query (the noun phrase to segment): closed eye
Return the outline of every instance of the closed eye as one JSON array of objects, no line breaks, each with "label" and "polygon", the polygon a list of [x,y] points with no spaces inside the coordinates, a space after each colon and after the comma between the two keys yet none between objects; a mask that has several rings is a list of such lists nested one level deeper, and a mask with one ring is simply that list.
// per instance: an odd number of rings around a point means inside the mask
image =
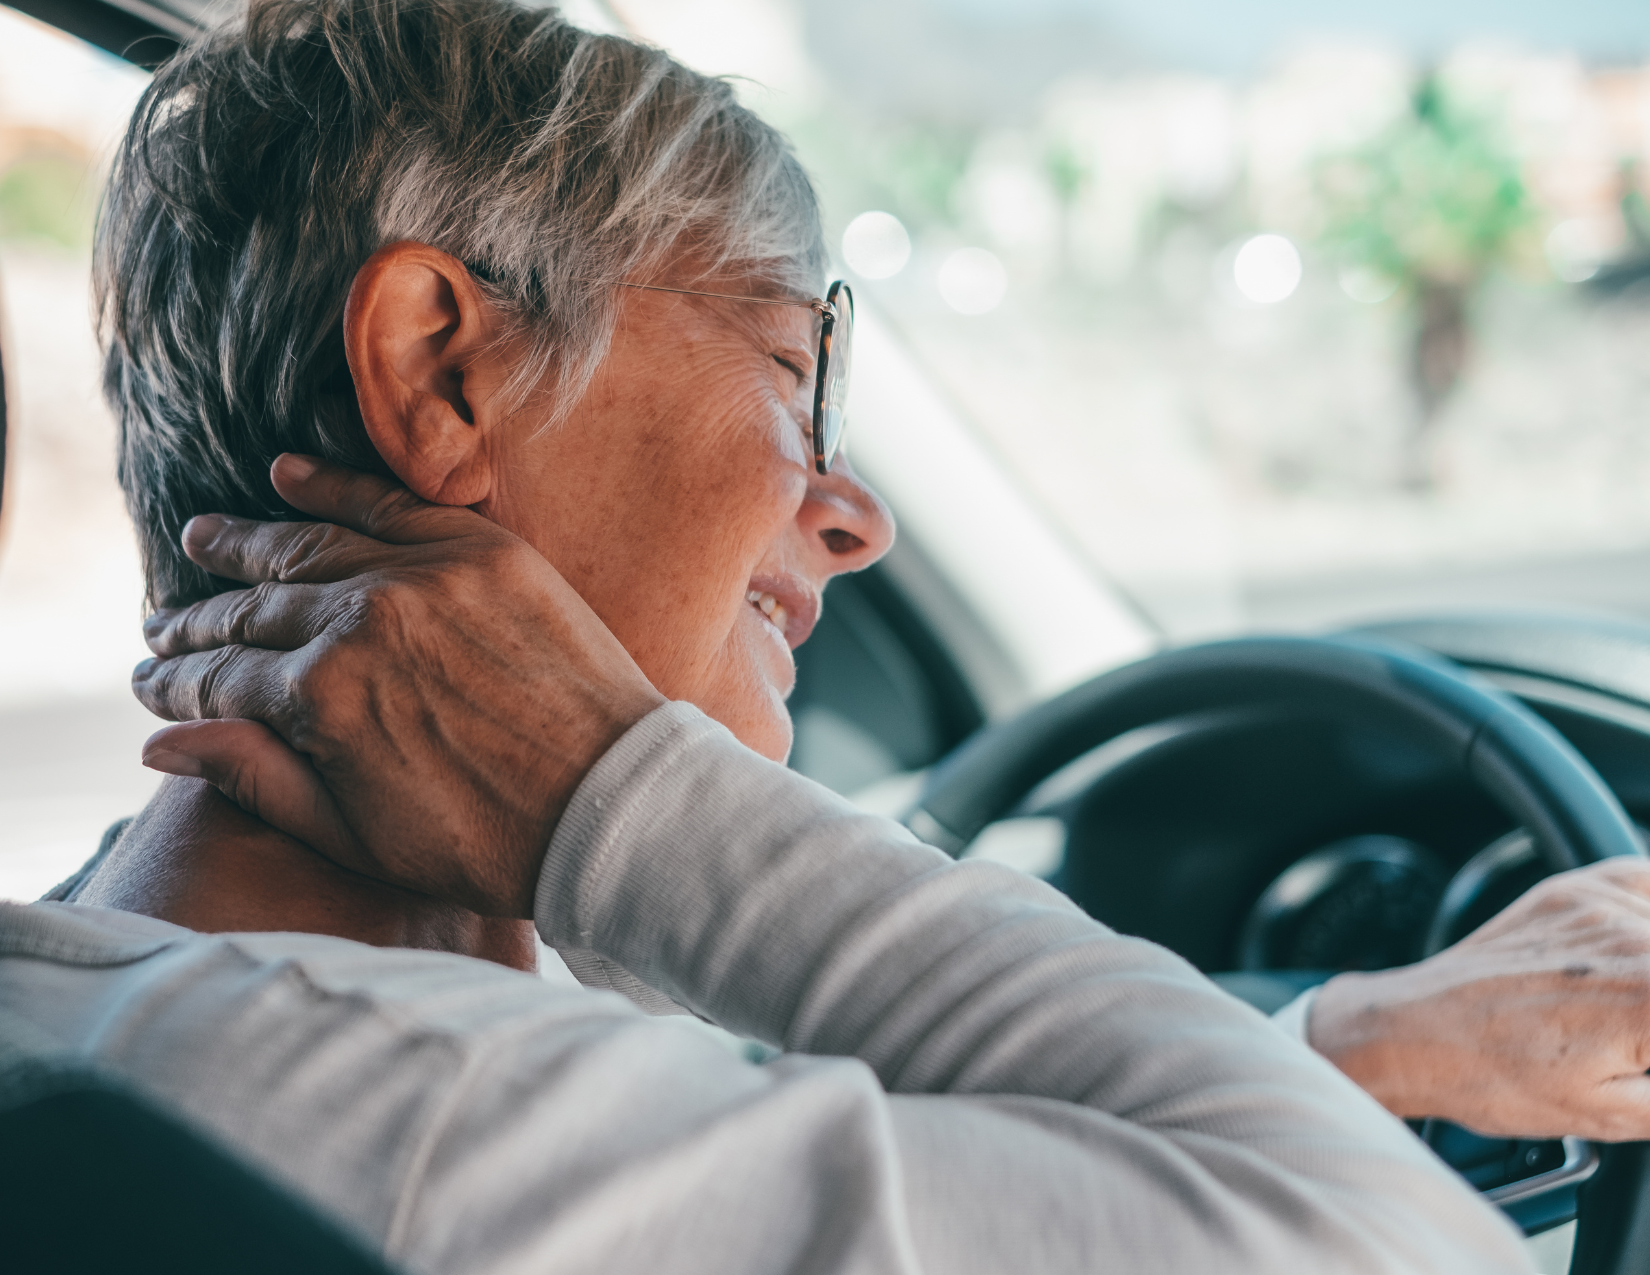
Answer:
[{"label": "closed eye", "polygon": [[810,374],[794,360],[781,355],[773,355],[774,361],[791,372],[796,379],[798,388],[805,386],[810,381]]}]

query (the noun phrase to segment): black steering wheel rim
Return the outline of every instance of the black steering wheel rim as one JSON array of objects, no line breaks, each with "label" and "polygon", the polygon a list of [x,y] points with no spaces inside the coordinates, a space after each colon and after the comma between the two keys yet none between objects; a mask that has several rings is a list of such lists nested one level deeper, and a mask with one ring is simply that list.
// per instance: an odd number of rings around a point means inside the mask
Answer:
[{"label": "black steering wheel rim", "polygon": [[[931,772],[918,805],[905,822],[921,838],[956,856],[986,825],[1009,814],[1045,777],[1108,741],[1132,730],[1200,711],[1279,704],[1305,706],[1324,715],[1379,719],[1436,746],[1532,834],[1543,859],[1556,871],[1611,857],[1646,855],[1633,824],[1615,795],[1564,737],[1524,705],[1463,669],[1421,648],[1363,634],[1329,638],[1245,638],[1165,651],[1109,672],[974,736]],[[1650,1218],[1650,1142],[1602,1148],[1602,1169],[1578,1193],[1579,1230],[1571,1275],[1624,1275],[1637,1261],[1642,1218]]]},{"label": "black steering wheel rim", "polygon": [[1613,793],[1567,740],[1520,702],[1424,649],[1366,636],[1329,638],[1273,637],[1231,639],[1165,651],[1097,677],[971,738],[934,769],[907,824],[918,836],[955,856],[988,824],[1008,814],[1043,778],[1114,737],[1188,713],[1219,708],[1286,703],[1303,705],[1325,715],[1382,720],[1439,749],[1535,837],[1544,859],[1557,871],[1609,857],[1645,855],[1632,822]]}]

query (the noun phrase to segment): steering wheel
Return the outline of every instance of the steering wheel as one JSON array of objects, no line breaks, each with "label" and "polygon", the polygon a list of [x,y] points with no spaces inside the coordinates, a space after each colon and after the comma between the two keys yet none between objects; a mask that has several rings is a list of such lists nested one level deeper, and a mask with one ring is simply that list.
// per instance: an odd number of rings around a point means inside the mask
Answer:
[{"label": "steering wheel", "polygon": [[1535,837],[1545,860],[1557,871],[1615,856],[1644,856],[1633,825],[1613,793],[1565,738],[1517,701],[1422,649],[1366,637],[1308,638],[1279,637],[1234,639],[1167,651],[1104,674],[969,739],[934,769],[907,824],[918,836],[955,856],[988,824],[1006,815],[1037,783],[1067,763],[1125,732],[1192,712],[1262,705],[1295,705],[1329,716],[1381,720],[1444,753]]},{"label": "steering wheel", "polygon": [[[1645,856],[1638,834],[1617,798],[1569,742],[1523,704],[1428,651],[1376,638],[1345,636],[1321,639],[1284,637],[1229,640],[1166,651],[1105,674],[974,736],[933,769],[906,825],[922,839],[956,856],[989,824],[1009,814],[1041,781],[1066,764],[1121,734],[1195,712],[1264,706],[1306,709],[1319,716],[1382,723],[1445,756],[1533,836],[1542,859],[1556,872],[1615,856]],[[1637,1217],[1650,1220],[1650,1163],[1643,1143],[1606,1149],[1602,1170],[1580,1189],[1581,1225],[1572,1272],[1614,1272],[1632,1258]]]}]

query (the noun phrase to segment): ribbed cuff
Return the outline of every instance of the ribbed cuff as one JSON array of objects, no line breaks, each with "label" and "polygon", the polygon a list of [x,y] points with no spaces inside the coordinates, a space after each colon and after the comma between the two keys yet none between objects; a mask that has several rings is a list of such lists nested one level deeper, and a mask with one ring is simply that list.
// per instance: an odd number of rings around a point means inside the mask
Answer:
[{"label": "ribbed cuff", "polygon": [[559,822],[542,865],[534,894],[534,923],[542,940],[554,948],[589,948],[594,936],[591,910],[605,878],[603,854],[612,838],[622,832],[627,810],[637,801],[645,801],[646,789],[671,760],[696,739],[721,729],[690,703],[674,702],[659,707],[629,729],[584,777]]},{"label": "ribbed cuff", "polygon": [[1309,1023],[1311,1011],[1319,990],[1317,986],[1308,989],[1273,1014],[1272,1021],[1294,1039],[1310,1047],[1309,1032]]}]

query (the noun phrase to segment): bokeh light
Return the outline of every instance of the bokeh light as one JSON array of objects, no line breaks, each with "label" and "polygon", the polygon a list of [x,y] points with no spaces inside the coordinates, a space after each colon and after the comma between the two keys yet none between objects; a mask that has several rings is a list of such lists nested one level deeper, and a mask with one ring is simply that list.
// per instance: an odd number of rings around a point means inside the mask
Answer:
[{"label": "bokeh light", "polygon": [[1361,304],[1377,305],[1393,296],[1398,287],[1398,280],[1385,272],[1365,265],[1355,265],[1342,268],[1339,277],[1340,287],[1347,297]]},{"label": "bokeh light", "polygon": [[1556,278],[1567,283],[1583,283],[1596,275],[1608,254],[1609,246],[1599,224],[1590,218],[1572,218],[1556,224],[1547,236],[1544,247],[1549,264]]},{"label": "bokeh light", "polygon": [[1263,305],[1281,302],[1293,294],[1301,282],[1303,267],[1299,251],[1291,241],[1282,235],[1267,233],[1251,237],[1238,249],[1232,264],[1233,281],[1241,295],[1250,302]]},{"label": "bokeh light", "polygon": [[951,253],[942,264],[938,272],[937,283],[942,297],[953,310],[966,315],[977,315],[989,312],[1001,302],[1007,290],[1007,273],[1001,261],[991,252],[982,248],[964,248]]},{"label": "bokeh light", "polygon": [[849,223],[842,237],[842,254],[850,268],[866,279],[890,278],[904,268],[911,256],[911,242],[906,228],[898,218],[884,211],[867,211],[857,216]]}]

